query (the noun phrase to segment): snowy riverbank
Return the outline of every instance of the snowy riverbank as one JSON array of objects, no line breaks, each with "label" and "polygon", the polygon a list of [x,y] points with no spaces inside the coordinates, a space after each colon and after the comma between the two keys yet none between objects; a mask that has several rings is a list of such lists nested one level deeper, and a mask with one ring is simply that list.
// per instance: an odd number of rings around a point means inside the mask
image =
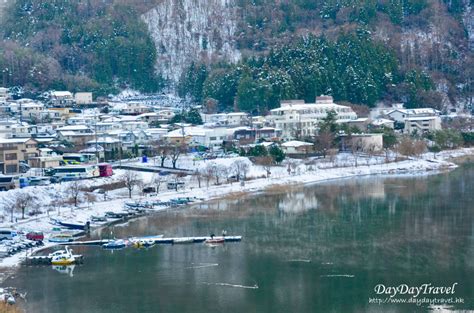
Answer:
[{"label": "snowy riverbank", "polygon": [[[287,166],[273,167],[271,176],[267,178],[259,178],[264,170],[256,166],[249,169],[249,175],[252,179],[245,182],[245,186],[238,183],[215,185],[207,185],[205,181],[201,183],[202,188],[198,188],[197,183],[187,184],[188,188],[184,190],[160,192],[157,196],[149,197],[136,197],[131,201],[152,201],[157,200],[166,201],[179,197],[187,197],[199,199],[198,201],[207,201],[224,197],[235,194],[262,192],[273,186],[317,183],[337,179],[369,175],[392,174],[402,174],[419,175],[426,172],[452,169],[458,166],[448,160],[468,155],[474,155],[474,149],[461,149],[450,151],[444,151],[435,155],[431,153],[425,154],[420,158],[388,163],[381,163],[373,162],[373,159],[359,160],[358,164],[370,164],[366,165],[337,167],[329,167],[327,163],[319,163],[305,164],[301,161],[293,160],[289,162],[299,162],[292,171],[287,171],[291,164],[287,164]],[[91,216],[101,216],[108,211],[122,211],[125,203],[131,200],[123,196],[123,189],[122,194],[118,192],[110,194],[113,199],[105,201],[89,203],[79,208],[63,207],[38,216],[10,224],[4,224],[3,227],[11,227],[18,231],[28,232],[32,230],[44,232],[47,239],[50,235],[53,226],[49,219],[59,216],[62,220],[85,221],[90,220]],[[19,265],[22,259],[26,256],[26,251],[0,260],[0,267],[11,268]],[[49,186],[33,189],[35,192],[55,193],[55,188],[67,189],[67,185],[60,187]],[[92,224],[93,228],[105,226],[106,224]],[[46,247],[55,246],[45,240]],[[229,163],[233,160],[223,159],[222,163]],[[159,207],[150,212],[165,209]],[[8,193],[4,193],[3,198],[8,197]],[[151,177],[142,177],[149,181]],[[1,197],[0,201],[7,201]]]}]

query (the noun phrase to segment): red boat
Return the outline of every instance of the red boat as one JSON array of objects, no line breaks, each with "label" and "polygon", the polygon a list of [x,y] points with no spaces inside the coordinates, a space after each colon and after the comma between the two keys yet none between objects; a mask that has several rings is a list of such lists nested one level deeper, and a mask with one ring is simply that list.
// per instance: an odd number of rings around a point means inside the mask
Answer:
[{"label": "red boat", "polygon": [[225,242],[225,239],[223,238],[212,238],[205,240],[205,243],[208,244],[221,244]]}]

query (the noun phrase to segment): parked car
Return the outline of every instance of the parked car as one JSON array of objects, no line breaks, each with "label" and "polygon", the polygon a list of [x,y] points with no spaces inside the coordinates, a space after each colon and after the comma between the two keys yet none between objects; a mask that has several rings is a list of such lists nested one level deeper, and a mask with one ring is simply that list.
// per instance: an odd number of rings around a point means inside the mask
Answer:
[{"label": "parked car", "polygon": [[47,178],[34,177],[34,178],[29,179],[29,186],[45,186],[51,184],[51,181]]},{"label": "parked car", "polygon": [[148,186],[150,187],[146,187],[141,191],[146,194],[149,193],[156,193],[156,188],[154,187]]},{"label": "parked car", "polygon": [[43,241],[44,239],[44,234],[41,232],[30,232],[26,234],[26,238],[29,240],[36,241]]},{"label": "parked car", "polygon": [[10,229],[0,229],[0,240],[4,240],[5,239],[9,240],[14,239],[12,238],[16,236],[16,232]]},{"label": "parked car", "polygon": [[170,182],[167,184],[167,188],[168,190],[172,190],[183,189],[185,187],[185,183],[183,182]]}]

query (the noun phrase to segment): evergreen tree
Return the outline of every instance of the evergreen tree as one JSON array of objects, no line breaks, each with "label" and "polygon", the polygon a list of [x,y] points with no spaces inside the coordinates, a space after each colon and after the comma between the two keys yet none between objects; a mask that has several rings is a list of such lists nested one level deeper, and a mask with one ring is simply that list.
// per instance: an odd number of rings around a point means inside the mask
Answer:
[{"label": "evergreen tree", "polygon": [[276,145],[272,145],[268,151],[274,162],[278,164],[282,162],[286,157],[286,156],[282,149],[280,148]]}]

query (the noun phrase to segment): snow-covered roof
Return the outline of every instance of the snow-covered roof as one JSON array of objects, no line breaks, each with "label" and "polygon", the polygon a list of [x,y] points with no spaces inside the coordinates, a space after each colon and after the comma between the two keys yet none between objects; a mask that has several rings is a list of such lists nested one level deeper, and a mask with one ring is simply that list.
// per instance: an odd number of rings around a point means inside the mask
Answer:
[{"label": "snow-covered roof", "polygon": [[72,93],[68,91],[52,91],[51,94],[52,96],[57,97],[72,97]]},{"label": "snow-covered roof", "polygon": [[73,131],[82,130],[86,130],[90,129],[87,125],[83,125],[79,124],[81,125],[73,125],[65,126],[57,128],[58,131]]},{"label": "snow-covered roof", "polygon": [[414,117],[404,119],[407,121],[414,121],[429,120],[433,120],[439,118],[436,116],[428,116],[424,117]]},{"label": "snow-covered roof", "polygon": [[177,129],[166,134],[164,137],[169,138],[175,137],[194,136],[205,136],[207,131],[211,130],[210,129],[206,129],[199,127],[185,127],[181,129]]},{"label": "snow-covered roof", "polygon": [[97,142],[98,144],[111,143],[119,143],[120,141],[121,140],[111,137],[101,137],[96,140],[98,141],[94,140],[88,141],[87,144],[95,144]]},{"label": "snow-covered roof", "polygon": [[17,143],[24,143],[28,141],[29,140],[34,140],[34,139],[27,137],[29,138],[14,138],[6,139],[0,138],[0,144]]},{"label": "snow-covered roof", "polygon": [[372,125],[378,126],[386,124],[391,124],[395,122],[392,120],[381,118],[379,119],[377,119],[372,121]]},{"label": "snow-covered roof", "polygon": [[249,114],[242,112],[231,112],[233,113],[228,113],[227,116],[246,116]]},{"label": "snow-covered roof", "polygon": [[297,141],[289,141],[282,144],[283,147],[297,147],[308,146],[312,146],[313,144],[307,142]]}]

